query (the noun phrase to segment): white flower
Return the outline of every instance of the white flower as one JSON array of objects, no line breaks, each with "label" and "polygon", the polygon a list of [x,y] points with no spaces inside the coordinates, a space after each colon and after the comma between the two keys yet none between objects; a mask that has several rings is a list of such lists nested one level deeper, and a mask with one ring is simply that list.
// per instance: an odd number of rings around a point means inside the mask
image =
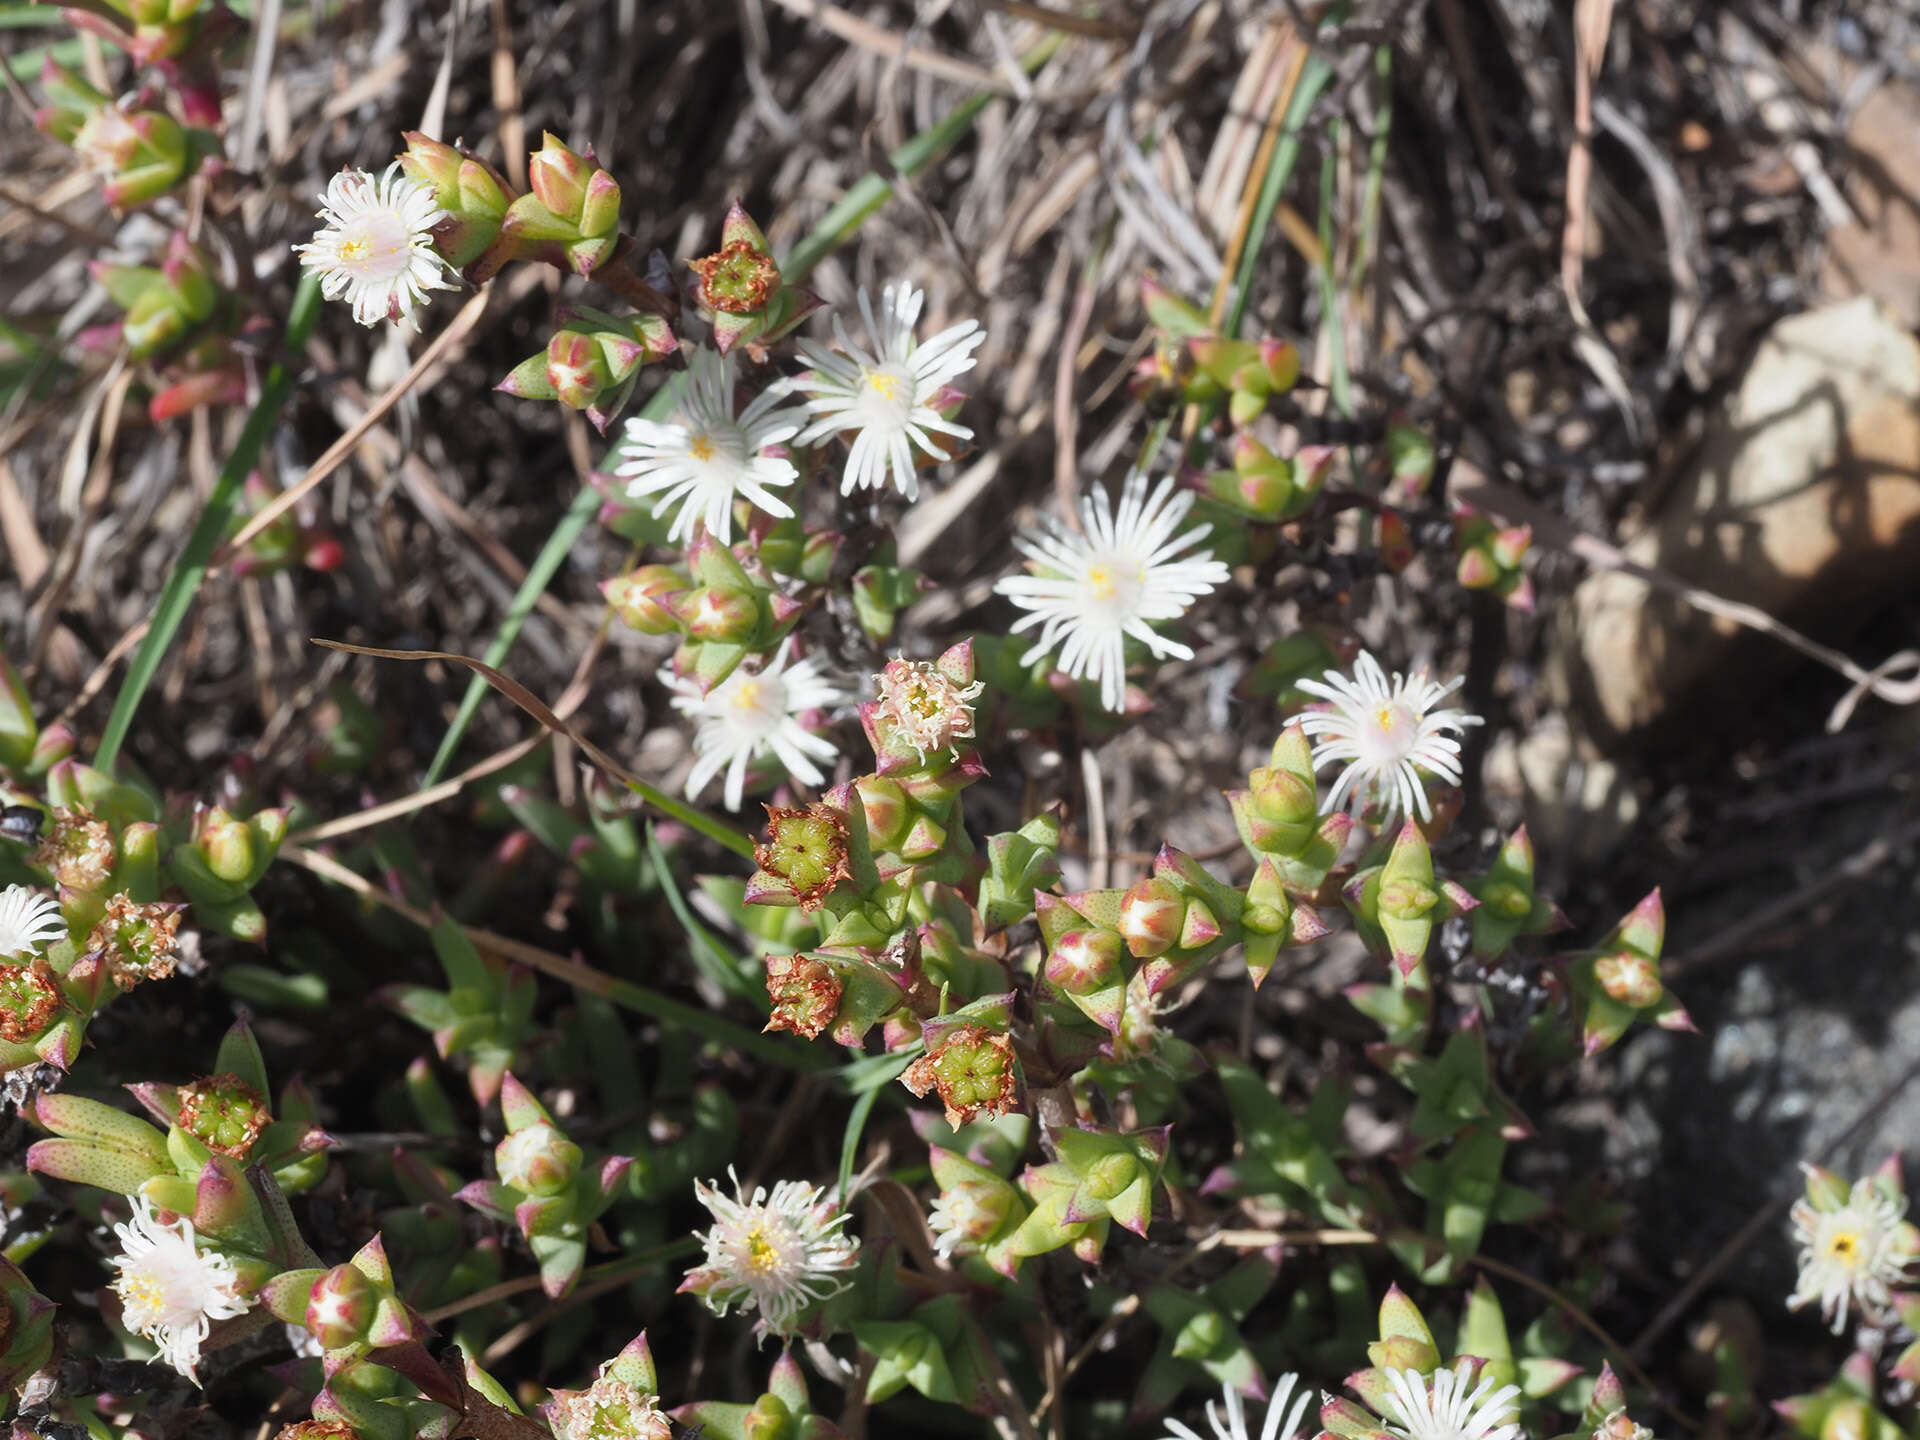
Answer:
[{"label": "white flower", "polygon": [[1821,1211],[1802,1198],[1789,1212],[1800,1249],[1798,1283],[1787,1304],[1793,1310],[1817,1302],[1835,1334],[1843,1332],[1850,1302],[1871,1318],[1885,1317],[1891,1305],[1890,1287],[1903,1281],[1909,1256],[1902,1232],[1906,1199],[1864,1177],[1854,1182],[1844,1205]]},{"label": "white flower", "polygon": [[1387,1401],[1390,1433],[1408,1440],[1520,1440],[1523,1431],[1515,1419],[1520,1389],[1512,1384],[1496,1389],[1493,1377],[1487,1375],[1469,1392],[1467,1375],[1454,1369],[1438,1369],[1429,1380],[1416,1371],[1389,1369],[1384,1372],[1390,1391]]},{"label": "white flower", "polygon": [[1098,683],[1103,706],[1116,713],[1124,707],[1126,637],[1141,641],[1156,658],[1192,658],[1191,649],[1154,631],[1153,623],[1180,619],[1198,598],[1230,579],[1228,568],[1207,550],[1189,553],[1210,531],[1207,525],[1179,531],[1196,498],[1166,477],[1149,495],[1145,476],[1137,471],[1128,475],[1117,510],[1102,490],[1082,500],[1083,533],[1073,533],[1048,516],[1039,538],[1016,538],[1016,547],[1029,558],[1033,575],[1006,577],[995,588],[1029,613],[1012,626],[1015,633],[1039,624],[1042,631],[1021,662],[1031,663],[1061,643],[1059,668],[1069,675]]},{"label": "white flower", "polygon": [[972,430],[945,420],[931,402],[945,385],[974,366],[973,352],[986,338],[977,321],[967,320],[942,331],[920,346],[912,333],[925,299],[920,291],[907,284],[885,286],[878,318],[864,286],[857,295],[873,351],[852,344],[837,316],[832,325],[842,355],[806,338],[798,341],[798,351],[813,370],[787,383],[811,394],[805,408],[817,417],[795,442],[806,445],[837,432],[850,432],[853,437],[842,480],[842,494],[850,494],[857,488],[883,488],[890,480],[910,500],[918,497],[914,449],[938,460],[947,456],[931,434],[970,439]]},{"label": "white flower", "polygon": [[1429,680],[1424,670],[1389,678],[1370,653],[1362,652],[1355,663],[1353,679],[1329,670],[1318,680],[1300,680],[1298,687],[1329,702],[1329,709],[1306,712],[1299,718],[1304,732],[1312,738],[1315,763],[1347,762],[1325,804],[1329,814],[1350,803],[1356,814],[1375,798],[1384,805],[1387,819],[1416,813],[1425,821],[1432,814],[1420,773],[1424,769],[1454,784],[1461,783],[1460,743],[1449,734],[1483,722],[1460,709],[1429,710],[1462,683],[1458,678],[1444,685]]},{"label": "white flower", "polygon": [[931,1205],[927,1219],[928,1228],[936,1237],[934,1249],[944,1259],[949,1259],[962,1244],[971,1246],[995,1230],[1005,1218],[1005,1205],[994,1206],[989,1188],[976,1184],[962,1183],[940,1193]]},{"label": "white flower", "polygon": [[[1295,1400],[1294,1393],[1298,1385],[1298,1375],[1289,1373],[1280,1377],[1274,1388],[1259,1434],[1259,1440],[1293,1440],[1298,1433],[1301,1419],[1312,1397],[1311,1388],[1303,1390]],[[1253,1440],[1243,1398],[1237,1389],[1228,1384],[1224,1389],[1221,1405],[1209,1400],[1205,1411],[1215,1440]],[[1167,1440],[1204,1440],[1200,1433],[1181,1422],[1169,1420]]]},{"label": "white flower", "polygon": [[67,927],[56,901],[25,886],[13,884],[0,893],[0,957],[13,958],[28,956],[67,935]]},{"label": "white flower", "polygon": [[790,1180],[777,1183],[771,1193],[758,1185],[750,1197],[744,1196],[736,1174],[728,1169],[735,1193],[731,1199],[706,1182],[696,1182],[696,1195],[716,1218],[712,1229],[696,1236],[706,1245],[705,1265],[689,1273],[680,1288],[699,1294],[716,1313],[724,1315],[734,1306],[759,1312],[761,1326],[777,1334],[788,1334],[798,1313],[814,1302],[829,1299],[848,1287],[847,1273],[857,1264],[858,1241],[840,1232],[849,1217],[835,1198],[804,1182]]},{"label": "white flower", "polygon": [[732,359],[703,348],[689,352],[687,373],[679,383],[677,422],[665,424],[639,417],[626,422],[627,458],[614,473],[628,481],[627,494],[634,499],[660,493],[653,512],[657,517],[677,503],[681,506],[667,537],[675,542],[689,537],[700,519],[722,544],[731,543],[733,501],[742,494],[767,514],[784,518],[794,514],[792,507],[768,488],[792,485],[798,473],[788,459],[766,456],[760,452],[794,438],[806,417],[799,407],[774,409],[787,392],[773,387],[754,398],[736,418],[734,411],[735,376]]},{"label": "white flower", "polygon": [[426,302],[430,290],[456,288],[445,279],[446,265],[433,246],[432,228],[445,217],[430,188],[404,175],[396,162],[379,178],[353,168],[332,176],[317,215],[326,223],[310,243],[294,247],[305,267],[318,273],[325,298],[349,300],[356,321],[369,327],[384,319],[398,320]]},{"label": "white flower", "polygon": [[119,1272],[112,1286],[121,1300],[123,1324],[156,1344],[165,1363],[192,1379],[212,1321],[240,1316],[254,1303],[239,1291],[239,1278],[228,1256],[198,1250],[194,1228],[184,1216],[162,1225],[150,1201],[135,1196],[137,1208],[130,1222],[114,1226],[123,1251],[108,1260]]},{"label": "white flower", "polygon": [[663,670],[661,680],[675,692],[673,707],[700,722],[694,741],[696,760],[686,782],[687,797],[694,798],[716,774],[725,769],[725,804],[732,811],[741,808],[748,765],[771,753],[793,778],[818,786],[825,778],[814,760],[831,760],[839,753],[833,743],[805,729],[796,717],[807,711],[840,703],[845,697],[820,672],[814,656],[788,665],[793,653],[790,641],[765,668],[753,673],[740,669],[702,696],[696,683]]}]

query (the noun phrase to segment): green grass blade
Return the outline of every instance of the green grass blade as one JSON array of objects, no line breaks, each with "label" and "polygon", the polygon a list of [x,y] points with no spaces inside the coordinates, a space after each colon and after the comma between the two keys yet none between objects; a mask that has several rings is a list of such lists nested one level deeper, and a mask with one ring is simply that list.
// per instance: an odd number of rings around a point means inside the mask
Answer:
[{"label": "green grass blade", "polygon": [[741,959],[720,943],[692,913],[672,872],[670,861],[658,841],[652,822],[646,825],[647,850],[674,916],[686,933],[696,966],[720,989],[738,999],[756,1003],[763,1013],[768,1007],[765,989],[747,980]]},{"label": "green grass blade", "polygon": [[1236,337],[1252,295],[1252,282],[1282,194],[1299,159],[1301,150],[1300,131],[1312,108],[1334,76],[1333,67],[1316,51],[1308,54],[1283,121],[1282,134],[1274,147],[1249,226],[1249,233],[1234,275],[1234,289],[1222,333]]},{"label": "green grass blade", "polygon": [[914,1055],[884,1057],[885,1062],[871,1084],[859,1093],[850,1113],[843,1136],[837,1183],[838,1193],[844,1198],[847,1194],[863,1131],[887,1081],[894,1079],[908,1067]]},{"label": "green grass blade", "polygon": [[276,362],[269,370],[259,396],[156,603],[148,631],[129,666],[106,726],[93,764],[110,773],[137,710],[205,578],[211,556],[230,525],[238,496],[292,389],[293,375],[288,362],[302,353],[317,317],[321,301],[318,281],[310,274],[303,277],[296,291],[285,334],[283,352],[289,359]]}]

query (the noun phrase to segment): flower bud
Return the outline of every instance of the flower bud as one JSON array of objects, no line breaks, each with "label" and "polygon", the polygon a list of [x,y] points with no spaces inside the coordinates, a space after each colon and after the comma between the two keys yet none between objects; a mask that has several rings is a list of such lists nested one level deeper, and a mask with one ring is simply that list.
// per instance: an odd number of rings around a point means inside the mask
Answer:
[{"label": "flower bud", "polygon": [[811,584],[825,584],[831,576],[834,564],[845,538],[841,533],[830,530],[819,530],[808,533],[802,548],[798,572],[800,578]]},{"label": "flower bud", "polygon": [[563,1191],[578,1172],[583,1159],[582,1150],[551,1124],[540,1121],[507,1135],[495,1148],[495,1163],[502,1184],[528,1195],[544,1197],[556,1195]]},{"label": "flower bud", "polygon": [[254,1088],[232,1073],[223,1073],[194,1081],[180,1088],[176,1124],[214,1151],[237,1160],[245,1160],[272,1118],[266,1100]]},{"label": "flower bud", "polygon": [[304,1324],[324,1350],[339,1350],[363,1338],[372,1324],[381,1296],[374,1282],[351,1264],[342,1264],[328,1271],[315,1282],[309,1296]]},{"label": "flower bud", "polygon": [[593,337],[563,328],[551,337],[547,349],[547,378],[557,400],[575,410],[584,410],[617,381],[612,369]]},{"label": "flower bud", "polygon": [[1077,929],[1062,935],[1052,946],[1045,965],[1045,976],[1050,983],[1069,994],[1078,994],[1110,984],[1120,976],[1122,937],[1116,931],[1100,929]]},{"label": "flower bud", "polygon": [[959,1024],[950,1028],[932,1050],[917,1060],[901,1076],[902,1083],[918,1097],[936,1089],[945,1108],[947,1123],[958,1126],[986,1116],[1002,1116],[1014,1108],[1018,1092],[1018,1077],[1010,1036],[971,1024]]},{"label": "flower bud", "polygon": [[111,105],[110,97],[96,89],[77,72],[68,67],[57,64],[49,55],[43,62],[39,81],[49,103],[34,112],[33,121],[35,128],[63,144],[73,145],[80,130],[98,110]]},{"label": "flower bud", "polygon": [[1121,903],[1118,929],[1132,955],[1141,959],[1157,958],[1179,943],[1186,905],[1185,899],[1171,883],[1159,877],[1150,877],[1142,880],[1125,893]]},{"label": "flower bud", "polygon": [[800,809],[767,805],[768,821],[765,840],[755,842],[756,876],[764,892],[786,894],[805,911],[816,910],[840,883],[851,878],[849,859],[850,836],[844,814],[830,805],[819,801]]},{"label": "flower bud", "polygon": [[505,181],[483,161],[414,130],[403,134],[409,148],[398,159],[407,176],[432,188],[436,204],[447,217],[434,227],[435,248],[454,269],[464,268],[483,253],[497,235],[511,198]]},{"label": "flower bud", "polygon": [[916,813],[905,789],[897,782],[877,775],[860,777],[853,786],[861,803],[870,841],[880,849],[894,849],[905,837]]},{"label": "flower bud", "polygon": [[1297,382],[1301,369],[1301,359],[1298,349],[1290,342],[1268,338],[1259,342],[1259,350],[1267,384],[1273,392],[1289,391]]},{"label": "flower bud", "polygon": [[1086,1193],[1102,1201],[1112,1199],[1137,1181],[1142,1171],[1141,1162],[1133,1155],[1122,1153],[1112,1153],[1095,1160],[1083,1174],[1082,1184]]},{"label": "flower bud", "polygon": [[789,956],[769,955],[766,961],[766,986],[772,1009],[765,1031],[787,1030],[811,1041],[830,1026],[838,1015],[844,986],[832,968],[824,962],[799,954]]},{"label": "flower bud", "polygon": [[688,588],[686,580],[666,565],[643,565],[626,575],[613,578],[603,583],[602,592],[624,622],[640,633],[654,635],[674,634],[680,629],[679,622],[661,598]]},{"label": "flower bud", "polygon": [[1602,990],[1612,999],[1636,1009],[1644,1009],[1656,1003],[1665,991],[1656,960],[1627,950],[1600,957],[1595,963],[1595,976]]},{"label": "flower bud", "polygon": [[683,593],[670,603],[687,634],[696,640],[733,644],[743,643],[751,637],[760,624],[760,611],[753,595],[743,590],[713,586],[704,586]]},{"label": "flower bud", "polygon": [[1438,893],[1430,886],[1416,879],[1385,880],[1380,887],[1378,905],[1381,912],[1402,920],[1415,920],[1427,914],[1438,903]]},{"label": "flower bud", "polygon": [[541,150],[530,156],[528,170],[530,188],[550,213],[565,220],[577,221],[583,216],[589,184],[599,168],[591,160],[574,152],[550,132],[543,133]]},{"label": "flower bud", "polygon": [[510,241],[511,253],[567,265],[582,275],[588,275],[611,255],[618,235],[620,192],[618,184],[588,156],[577,155],[551,134],[544,134],[542,149],[529,159],[529,180],[533,193],[514,200],[503,218],[500,237]]},{"label": "flower bud", "polygon": [[216,877],[234,884],[244,883],[253,873],[256,857],[253,832],[245,822],[230,817],[216,807],[208,815],[194,842],[208,868]]},{"label": "flower bud", "polygon": [[1272,824],[1291,827],[1310,826],[1317,818],[1317,797],[1314,785],[1307,779],[1288,770],[1271,766],[1254,769],[1249,778],[1254,807],[1260,818]]}]

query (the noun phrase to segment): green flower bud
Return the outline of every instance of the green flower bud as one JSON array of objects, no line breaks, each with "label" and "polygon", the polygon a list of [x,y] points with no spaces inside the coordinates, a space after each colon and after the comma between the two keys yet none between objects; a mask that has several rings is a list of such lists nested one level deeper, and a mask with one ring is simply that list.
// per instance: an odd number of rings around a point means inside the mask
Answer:
[{"label": "green flower bud", "polygon": [[662,598],[687,588],[686,580],[666,565],[643,565],[628,574],[604,582],[601,592],[626,624],[643,634],[660,635],[676,633],[680,627],[671,610],[662,602]]},{"label": "green flower bud", "polygon": [[508,1134],[495,1148],[495,1162],[501,1183],[524,1194],[541,1197],[557,1195],[566,1189],[578,1172],[583,1158],[582,1150],[550,1123],[538,1122]]},{"label": "green flower bud", "polygon": [[342,1264],[328,1271],[315,1283],[309,1297],[304,1324],[324,1350],[339,1350],[363,1338],[372,1324],[381,1298],[379,1287],[364,1273],[350,1264]]},{"label": "green flower bud", "polygon": [[1127,891],[1121,903],[1118,930],[1133,956],[1143,959],[1158,957],[1179,944],[1187,901],[1170,882],[1158,877],[1148,877]]}]

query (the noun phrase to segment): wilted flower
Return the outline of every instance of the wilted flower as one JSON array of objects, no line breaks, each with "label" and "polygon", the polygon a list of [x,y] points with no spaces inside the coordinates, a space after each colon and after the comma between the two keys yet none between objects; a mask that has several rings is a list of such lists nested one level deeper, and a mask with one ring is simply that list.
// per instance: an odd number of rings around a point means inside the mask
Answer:
[{"label": "wilted flower", "polygon": [[970,702],[983,692],[985,683],[977,680],[965,686],[957,684],[933,662],[896,658],[889,660],[875,679],[878,687],[878,719],[891,735],[915,751],[923,764],[935,753],[957,756],[959,742],[974,739],[974,713]]},{"label": "wilted flower", "polygon": [[1804,1198],[1795,1203],[1790,1214],[1800,1254],[1797,1285],[1787,1304],[1796,1310],[1816,1302],[1836,1335],[1843,1331],[1850,1303],[1856,1305],[1869,1317],[1885,1317],[1891,1305],[1890,1287],[1901,1282],[1912,1253],[1904,1220],[1907,1201],[1892,1188],[1870,1176],[1855,1180],[1843,1201],[1829,1208],[1820,1208]]},{"label": "wilted flower", "polygon": [[25,886],[14,884],[0,892],[0,956],[15,957],[37,953],[43,947],[66,936],[67,927],[56,901]]},{"label": "wilted flower", "polygon": [[681,383],[675,424],[637,418],[626,422],[627,459],[614,472],[627,482],[627,495],[637,499],[656,494],[655,516],[679,504],[668,538],[677,542],[690,536],[698,520],[723,544],[731,542],[733,501],[742,495],[771,516],[791,517],[794,509],[768,487],[789,487],[798,475],[790,460],[761,453],[796,436],[805,417],[800,408],[775,409],[785,392],[770,388],[754,398],[736,418],[734,411],[734,362],[710,350],[696,349],[687,353],[688,370]]},{"label": "wilted flower", "polygon": [[30,964],[0,964],[0,1040],[17,1043],[32,1039],[45,1029],[62,1005],[62,998],[50,966],[44,960],[36,959]]},{"label": "wilted flower", "polygon": [[830,965],[798,953],[789,956],[769,955],[766,960],[766,984],[771,1014],[764,1031],[786,1030],[810,1040],[816,1038],[836,1019],[845,987]]},{"label": "wilted flower", "polygon": [[1457,1370],[1442,1368],[1429,1378],[1413,1370],[1387,1369],[1384,1373],[1388,1387],[1387,1406],[1390,1433],[1408,1440],[1520,1440],[1522,1430],[1514,1418],[1520,1390],[1512,1385],[1496,1388],[1494,1378],[1486,1375],[1470,1390],[1468,1376]]},{"label": "wilted flower", "polygon": [[674,707],[700,723],[693,742],[697,758],[687,779],[686,794],[694,798],[718,772],[726,770],[725,803],[730,811],[741,808],[748,765],[770,754],[795,778],[816,786],[825,780],[815,760],[832,760],[839,752],[831,742],[805,728],[796,718],[808,711],[836,704],[844,697],[821,673],[813,656],[792,663],[793,647],[788,643],[765,668],[753,673],[740,669],[702,696],[696,683],[663,671],[661,680],[675,692]]},{"label": "wilted flower", "polygon": [[83,808],[62,806],[53,812],[51,827],[29,862],[36,867],[50,872],[57,883],[71,889],[86,891],[98,890],[110,878],[118,856],[111,827]]},{"label": "wilted flower", "polygon": [[1424,670],[1389,678],[1370,653],[1362,652],[1355,663],[1353,679],[1329,670],[1318,680],[1300,679],[1297,688],[1326,700],[1330,708],[1301,715],[1299,723],[1313,741],[1315,763],[1347,762],[1326,801],[1327,812],[1339,811],[1350,802],[1356,813],[1374,798],[1384,804],[1387,820],[1417,812],[1422,821],[1432,817],[1420,772],[1426,770],[1454,784],[1461,783],[1460,742],[1452,736],[1482,720],[1459,709],[1431,709],[1461,684],[1460,678],[1442,685],[1428,679]]},{"label": "wilted flower", "polygon": [[194,1228],[184,1216],[163,1225],[150,1201],[135,1196],[136,1210],[130,1222],[114,1226],[123,1250],[108,1261],[119,1271],[112,1287],[120,1298],[124,1324],[158,1346],[162,1359],[180,1373],[192,1379],[211,1321],[241,1316],[253,1302],[240,1293],[238,1277],[230,1258],[198,1249]]},{"label": "wilted flower", "polygon": [[576,1392],[556,1391],[545,1411],[558,1440],[668,1440],[672,1432],[669,1417],[660,1410],[658,1397],[607,1372],[605,1366],[588,1389]]},{"label": "wilted flower", "polygon": [[932,437],[937,433],[963,440],[971,437],[971,430],[947,420],[936,403],[943,387],[976,364],[972,353],[986,338],[977,321],[967,320],[943,330],[920,346],[912,333],[925,299],[921,291],[904,284],[885,287],[877,318],[866,289],[859,290],[858,303],[874,348],[871,352],[853,344],[837,317],[833,327],[842,355],[808,339],[798,341],[799,352],[813,370],[788,383],[812,395],[805,408],[817,417],[796,439],[803,446],[835,433],[852,433],[841,489],[847,495],[859,488],[883,488],[889,481],[910,500],[918,497],[915,450],[938,461],[948,454]]},{"label": "wilted flower", "polygon": [[102,956],[111,979],[118,988],[126,991],[142,981],[167,978],[173,971],[182,905],[168,902],[136,903],[124,892],[111,897],[103,915],[88,936],[87,953]]},{"label": "wilted flower", "polygon": [[1104,708],[1119,713],[1125,692],[1125,640],[1134,637],[1156,657],[1192,658],[1191,649],[1156,632],[1153,623],[1180,619],[1197,599],[1230,579],[1228,568],[1208,551],[1189,553],[1209,532],[1207,524],[1179,531],[1196,498],[1191,492],[1177,492],[1170,476],[1148,493],[1146,476],[1137,470],[1128,476],[1117,510],[1103,490],[1082,500],[1083,533],[1071,532],[1048,515],[1043,535],[1015,540],[1035,574],[1003,578],[994,588],[1029,613],[1013,624],[1014,633],[1041,625],[1039,638],[1020,663],[1032,663],[1060,643],[1059,668],[1070,676],[1098,683]]},{"label": "wilted flower", "polygon": [[272,1118],[265,1099],[236,1074],[224,1073],[197,1080],[180,1088],[178,1118],[180,1128],[198,1139],[210,1149],[238,1160],[246,1158]]},{"label": "wilted flower", "polygon": [[857,1264],[858,1241],[840,1232],[849,1217],[835,1198],[804,1182],[789,1180],[776,1183],[771,1193],[758,1185],[748,1198],[730,1167],[735,1194],[730,1198],[705,1181],[696,1183],[696,1195],[715,1217],[713,1228],[698,1236],[706,1246],[706,1264],[688,1274],[680,1289],[699,1294],[716,1313],[724,1315],[733,1307],[759,1311],[761,1327],[778,1334],[790,1333],[794,1320],[807,1305],[836,1296],[849,1282],[844,1275]]},{"label": "wilted flower", "polygon": [[383,319],[398,320],[427,301],[431,290],[455,288],[445,278],[445,264],[434,247],[433,229],[444,217],[429,186],[407,177],[396,162],[378,178],[352,167],[332,176],[317,215],[326,223],[311,242],[294,247],[303,266],[319,275],[322,292],[328,299],[347,299],[359,324],[371,326]]},{"label": "wilted flower", "polygon": [[949,1258],[963,1245],[971,1247],[991,1236],[1005,1221],[1007,1210],[1004,1187],[995,1187],[971,1181],[963,1181],[941,1191],[931,1205],[927,1219],[929,1229],[936,1237],[935,1250],[943,1258]]},{"label": "wilted flower", "polygon": [[[1301,1419],[1312,1397],[1311,1386],[1294,1395],[1299,1385],[1298,1375],[1288,1373],[1280,1377],[1274,1387],[1257,1440],[1293,1440],[1298,1433]],[[1232,1384],[1224,1386],[1221,1403],[1209,1401],[1205,1409],[1214,1440],[1254,1440],[1243,1396]],[[1168,1440],[1205,1440],[1197,1431],[1178,1421],[1168,1420]]]}]

